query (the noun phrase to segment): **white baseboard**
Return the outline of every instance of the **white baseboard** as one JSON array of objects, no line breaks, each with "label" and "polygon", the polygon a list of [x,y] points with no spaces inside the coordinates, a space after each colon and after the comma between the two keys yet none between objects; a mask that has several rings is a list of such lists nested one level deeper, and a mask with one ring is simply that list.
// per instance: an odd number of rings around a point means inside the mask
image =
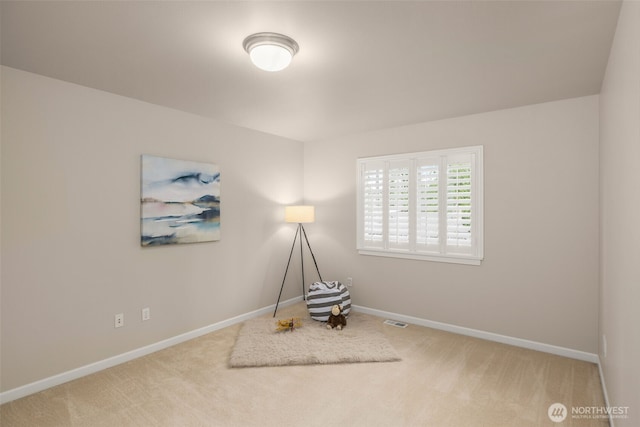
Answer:
[{"label": "white baseboard", "polygon": [[[158,351],[212,332],[271,312],[275,309],[275,304],[238,316],[204,327],[143,347],[65,372],[13,389],[0,393],[0,405],[44,390],[106,369]],[[285,307],[294,304],[303,300],[302,295],[279,303],[279,307]]]},{"label": "white baseboard", "polygon": [[449,324],[380,310],[368,308],[363,306],[353,305],[354,310],[384,318],[402,321],[408,323],[468,336],[539,351],[576,359],[593,363],[598,363],[599,359],[597,354],[590,353],[543,343],[493,333]]},{"label": "white baseboard", "polygon": [[[604,398],[606,408],[610,408],[611,407],[609,399],[606,385],[601,362],[601,361],[598,355],[598,362],[597,362],[599,373],[600,380]],[[609,423],[609,427],[615,427],[614,420],[611,416],[611,414],[610,413],[608,421]]]}]

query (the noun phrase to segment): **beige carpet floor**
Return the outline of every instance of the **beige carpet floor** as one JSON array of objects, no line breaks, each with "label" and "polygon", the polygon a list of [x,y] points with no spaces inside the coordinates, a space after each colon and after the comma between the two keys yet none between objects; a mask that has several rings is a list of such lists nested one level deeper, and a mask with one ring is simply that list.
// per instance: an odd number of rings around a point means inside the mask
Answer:
[{"label": "beige carpet floor", "polygon": [[[593,364],[412,325],[405,329],[380,324],[381,330],[402,358],[400,362],[246,368],[230,368],[227,364],[241,325],[236,325],[144,357],[0,406],[0,425],[4,427],[25,426],[267,426],[301,427],[366,426],[500,427],[555,426],[607,426],[607,420],[567,418],[561,425],[551,422],[547,414],[548,406],[558,401],[568,407],[604,405],[597,367]],[[278,310],[278,316],[295,315],[305,308],[301,304]]]}]

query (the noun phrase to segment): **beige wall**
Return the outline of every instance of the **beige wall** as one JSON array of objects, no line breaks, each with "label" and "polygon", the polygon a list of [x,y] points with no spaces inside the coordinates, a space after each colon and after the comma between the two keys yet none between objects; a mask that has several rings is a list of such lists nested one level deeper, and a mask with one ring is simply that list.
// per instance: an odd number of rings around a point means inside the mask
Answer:
[{"label": "beige wall", "polygon": [[[2,367],[1,390],[7,390],[274,303],[294,230],[282,223],[282,205],[302,200],[302,176],[306,201],[317,205],[316,223],[306,227],[324,279],[354,278],[354,304],[594,353],[598,352],[598,96],[586,97],[384,130],[304,145],[199,117],[4,67],[2,71]],[[485,146],[485,260],[481,267],[362,256],[355,252],[355,162],[357,157],[473,145]],[[218,163],[222,170],[223,224],[221,242],[145,249],[139,247],[139,156],[143,153]],[[299,286],[291,276],[282,299],[299,295]],[[125,328],[113,329],[113,313],[125,312]],[[152,320],[144,324],[138,319],[143,306],[152,308]]]},{"label": "beige wall", "polygon": [[[353,304],[593,353],[597,353],[598,264],[598,96],[586,97],[384,130],[331,140],[305,144],[305,200],[317,205],[316,222],[310,236],[325,280],[353,277]],[[485,196],[485,259],[480,267],[357,255],[356,249],[356,157],[475,145],[484,144]]]},{"label": "beige wall", "polygon": [[[1,389],[5,391],[275,303],[294,230],[283,223],[283,204],[299,202],[302,197],[302,172],[303,144],[216,122],[204,118],[4,67],[2,71],[2,188]],[[150,248],[139,247],[139,208],[140,155],[144,153],[219,164],[222,176],[222,240],[218,242]],[[113,315],[122,311],[125,315],[125,327],[114,330]],[[287,285],[283,300],[300,294],[298,284]],[[140,319],[140,309],[150,306],[152,318],[143,324]]]},{"label": "beige wall", "polygon": [[621,9],[616,33],[602,89],[600,110],[601,120],[600,138],[601,196],[601,283],[600,328],[601,338],[606,335],[607,355],[604,355],[604,342],[601,341],[600,357],[611,406],[629,406],[629,418],[616,420],[615,426],[640,426],[640,238],[640,180],[637,175],[640,161],[640,1],[625,1]]}]

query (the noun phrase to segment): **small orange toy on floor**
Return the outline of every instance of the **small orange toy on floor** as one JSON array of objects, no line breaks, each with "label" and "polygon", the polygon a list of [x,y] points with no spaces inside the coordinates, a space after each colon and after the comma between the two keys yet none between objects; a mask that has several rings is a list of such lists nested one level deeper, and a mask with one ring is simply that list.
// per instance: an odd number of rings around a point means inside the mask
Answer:
[{"label": "small orange toy on floor", "polygon": [[292,317],[294,318],[285,319],[276,321],[277,331],[281,331],[288,330],[292,331],[296,328],[298,328],[302,327],[302,323],[301,319],[297,317]]}]

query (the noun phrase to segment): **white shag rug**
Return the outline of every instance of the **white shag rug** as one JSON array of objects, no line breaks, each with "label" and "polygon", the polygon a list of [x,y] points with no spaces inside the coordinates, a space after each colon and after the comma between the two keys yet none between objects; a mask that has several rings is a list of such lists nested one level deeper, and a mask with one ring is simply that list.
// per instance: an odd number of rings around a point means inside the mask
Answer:
[{"label": "white shag rug", "polygon": [[381,331],[381,320],[370,316],[352,311],[347,319],[347,326],[341,330],[327,330],[326,323],[313,320],[309,317],[302,317],[303,326],[292,331],[276,332],[276,319],[263,317],[249,320],[244,323],[240,331],[229,361],[230,366],[235,368],[246,367],[347,363],[366,362],[385,362],[402,360]]}]

